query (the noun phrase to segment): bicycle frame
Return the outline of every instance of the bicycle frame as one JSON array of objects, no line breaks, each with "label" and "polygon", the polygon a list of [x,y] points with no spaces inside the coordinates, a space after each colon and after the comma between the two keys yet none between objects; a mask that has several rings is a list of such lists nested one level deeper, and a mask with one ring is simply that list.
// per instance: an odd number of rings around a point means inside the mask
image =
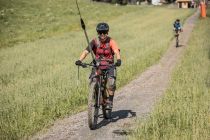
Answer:
[{"label": "bicycle frame", "polygon": [[[88,120],[89,128],[92,129],[92,130],[97,128],[97,123],[99,114],[99,110],[101,106],[102,108],[102,112],[105,119],[110,119],[111,117],[111,109],[106,109],[106,104],[105,100],[107,99],[106,85],[107,79],[107,70],[100,69],[100,66],[104,66],[105,65],[96,64],[96,65],[91,63],[91,64],[82,63],[80,66],[81,66],[84,68],[88,66],[92,66],[94,69],[94,74],[92,78],[91,76],[90,88],[90,92],[88,98]],[[109,67],[117,67],[113,64],[110,64]]]}]

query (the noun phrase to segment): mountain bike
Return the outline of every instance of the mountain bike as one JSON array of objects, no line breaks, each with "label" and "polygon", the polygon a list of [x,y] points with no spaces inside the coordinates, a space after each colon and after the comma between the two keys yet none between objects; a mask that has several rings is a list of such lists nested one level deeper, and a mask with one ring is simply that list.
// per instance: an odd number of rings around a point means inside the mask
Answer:
[{"label": "mountain bike", "polygon": [[[88,124],[90,129],[93,130],[97,128],[97,124],[99,116],[99,111],[102,110],[103,117],[106,119],[111,119],[111,115],[112,109],[106,109],[107,102],[106,102],[109,97],[109,95],[106,88],[107,78],[108,74],[107,70],[104,70],[100,69],[100,66],[103,66],[98,64],[94,65],[94,64],[83,63],[80,65],[84,68],[87,68],[85,67],[90,66],[94,68],[95,70],[94,80],[91,80],[89,87],[90,89],[89,88],[88,106]],[[113,63],[112,65],[109,65],[109,68],[114,67],[112,68],[116,68],[116,67]]]},{"label": "mountain bike", "polygon": [[179,47],[179,30],[175,30],[176,43],[176,47]]}]

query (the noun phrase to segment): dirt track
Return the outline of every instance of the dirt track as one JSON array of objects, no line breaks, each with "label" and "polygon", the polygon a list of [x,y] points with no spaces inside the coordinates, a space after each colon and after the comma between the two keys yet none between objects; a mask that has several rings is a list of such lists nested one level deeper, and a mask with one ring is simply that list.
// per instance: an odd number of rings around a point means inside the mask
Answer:
[{"label": "dirt track", "polygon": [[64,119],[62,120],[58,120],[52,127],[48,129],[46,133],[41,132],[31,139],[52,140],[101,140],[111,140],[115,139],[118,140],[122,139],[126,139],[126,135],[130,132],[128,130],[132,127],[135,122],[135,118],[143,117],[149,113],[152,109],[154,105],[158,98],[163,94],[167,87],[170,80],[170,75],[179,58],[185,49],[186,45],[191,33],[194,26],[195,22],[199,14],[199,10],[196,13],[187,19],[183,27],[184,31],[180,37],[180,47],[176,48],[175,45],[175,40],[172,41],[170,46],[167,52],[162,58],[158,64],[154,65],[147,70],[143,73],[136,79],[132,81],[127,85],[122,88],[116,92],[113,111],[112,116],[113,117],[112,121],[108,121],[101,118],[100,119],[99,125],[97,130],[89,130],[87,123],[87,112],[82,112]]}]

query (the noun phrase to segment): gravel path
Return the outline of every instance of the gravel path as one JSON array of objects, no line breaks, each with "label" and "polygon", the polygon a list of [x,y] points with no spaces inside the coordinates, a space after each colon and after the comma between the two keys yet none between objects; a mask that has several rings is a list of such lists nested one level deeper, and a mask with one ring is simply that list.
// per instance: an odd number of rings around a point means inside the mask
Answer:
[{"label": "gravel path", "polygon": [[170,80],[170,75],[172,71],[179,59],[181,55],[184,51],[189,38],[193,28],[196,20],[199,14],[199,10],[196,13],[187,19],[183,27],[184,31],[180,36],[180,47],[176,48],[175,45],[175,40],[172,41],[170,46],[167,52],[162,58],[158,64],[154,65],[149,68],[137,78],[116,92],[116,95],[114,101],[114,106],[112,115],[113,119],[110,121],[104,120],[100,118],[98,129],[94,130],[90,130],[88,127],[87,118],[87,111],[81,112],[77,114],[64,119],[56,121],[52,127],[45,132],[40,132],[31,139],[36,140],[36,139],[45,140],[109,140],[124,140],[135,122],[135,118],[144,117],[153,109],[155,102],[159,99],[166,89]]}]

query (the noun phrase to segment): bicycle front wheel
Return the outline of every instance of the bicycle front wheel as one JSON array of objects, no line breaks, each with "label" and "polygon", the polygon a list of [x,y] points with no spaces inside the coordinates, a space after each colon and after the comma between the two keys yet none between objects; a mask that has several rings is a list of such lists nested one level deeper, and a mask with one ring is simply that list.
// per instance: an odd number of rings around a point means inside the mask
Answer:
[{"label": "bicycle front wheel", "polygon": [[97,105],[97,94],[96,83],[94,82],[93,81],[90,85],[89,95],[88,100],[88,123],[89,127],[91,130],[96,129],[98,118],[99,111],[99,107]]}]

